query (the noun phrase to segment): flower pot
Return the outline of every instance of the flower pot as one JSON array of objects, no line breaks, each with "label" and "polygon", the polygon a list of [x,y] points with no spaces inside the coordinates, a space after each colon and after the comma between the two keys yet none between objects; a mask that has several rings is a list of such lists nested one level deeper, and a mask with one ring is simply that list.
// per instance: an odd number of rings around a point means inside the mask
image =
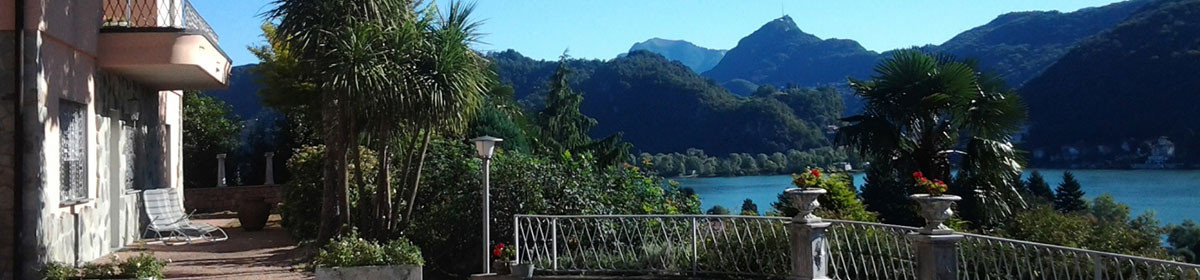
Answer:
[{"label": "flower pot", "polygon": [[953,212],[951,206],[957,201],[961,200],[961,197],[953,195],[947,195],[935,196],[928,194],[914,194],[909,197],[918,203],[920,208],[919,213],[926,221],[926,225],[918,231],[922,234],[931,235],[952,234],[953,230],[943,224],[943,222],[953,216]]},{"label": "flower pot", "polygon": [[389,265],[385,266],[368,266],[346,267],[320,267],[316,269],[316,279],[320,280],[379,279],[416,280],[422,280],[422,267],[414,265]]},{"label": "flower pot", "polygon": [[811,213],[819,206],[818,197],[826,193],[826,189],[814,188],[790,188],[784,191],[790,197],[790,201],[793,207],[799,210],[798,214],[792,218],[792,221],[804,224],[822,222],[821,218]]},{"label": "flower pot", "polygon": [[533,277],[534,268],[533,264],[528,263],[518,264],[511,264],[511,275],[523,279],[528,279]]},{"label": "flower pot", "polygon": [[511,272],[511,268],[512,264],[510,262],[501,260],[493,260],[492,267],[492,273],[499,275],[509,275]]},{"label": "flower pot", "polygon": [[243,229],[247,231],[255,231],[262,230],[266,223],[270,214],[271,205],[265,202],[265,198],[258,196],[254,196],[241,199],[238,202],[238,211],[237,215]]}]

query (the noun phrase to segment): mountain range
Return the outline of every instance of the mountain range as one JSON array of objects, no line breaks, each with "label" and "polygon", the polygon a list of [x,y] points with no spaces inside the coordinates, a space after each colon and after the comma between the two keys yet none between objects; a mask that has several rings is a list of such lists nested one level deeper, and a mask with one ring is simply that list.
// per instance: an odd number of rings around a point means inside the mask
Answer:
[{"label": "mountain range", "polygon": [[[625,138],[643,151],[672,152],[698,147],[715,154],[729,152],[763,152],[828,145],[822,128],[837,124],[835,117],[854,112],[860,102],[844,87],[847,77],[868,79],[876,62],[890,54],[871,51],[849,39],[825,39],[803,32],[789,16],[768,22],[727,51],[707,49],[685,41],[654,38],[631,46],[630,52],[609,60],[567,59],[572,70],[571,85],[586,95],[582,111],[600,122],[592,131],[597,135],[626,132]],[[1145,138],[1158,134],[1185,135],[1184,131],[1200,131],[1200,126],[1189,121],[1195,110],[1185,108],[1198,89],[1200,34],[1193,33],[1200,20],[1190,9],[1198,0],[1134,0],[1070,12],[1018,12],[1001,15],[986,24],[966,31],[939,45],[925,45],[920,49],[976,61],[982,70],[998,73],[1024,96],[1030,110],[1029,148],[1053,148],[1063,145],[1109,143],[1120,137]],[[501,81],[514,87],[514,95],[528,112],[539,110],[550,77],[558,62],[532,59],[511,50],[486,54]],[[238,77],[246,72],[236,68],[229,91],[209,93],[231,102],[239,114],[255,114],[256,110],[238,108],[255,105],[253,78]],[[1127,119],[1095,125],[1095,120],[1107,120],[1124,115]],[[801,87],[823,87],[819,90],[805,90]],[[840,104],[837,110],[830,109],[830,104]],[[819,119],[806,116],[830,116]]]}]

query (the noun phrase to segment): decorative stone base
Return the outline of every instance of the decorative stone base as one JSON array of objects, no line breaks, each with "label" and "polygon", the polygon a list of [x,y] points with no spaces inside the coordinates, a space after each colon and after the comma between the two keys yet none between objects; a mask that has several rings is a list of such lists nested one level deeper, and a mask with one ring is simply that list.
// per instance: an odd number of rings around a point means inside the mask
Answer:
[{"label": "decorative stone base", "polygon": [[422,267],[411,265],[398,265],[396,266],[370,266],[352,267],[316,268],[316,279],[321,280],[340,280],[363,279],[383,279],[406,280],[422,280]]}]

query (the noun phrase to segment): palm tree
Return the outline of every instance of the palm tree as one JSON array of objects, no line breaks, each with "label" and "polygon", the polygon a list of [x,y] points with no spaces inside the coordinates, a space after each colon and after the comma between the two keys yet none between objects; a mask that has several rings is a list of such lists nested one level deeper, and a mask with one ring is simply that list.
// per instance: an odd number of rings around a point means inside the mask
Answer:
[{"label": "palm tree", "polygon": [[[382,238],[395,224],[396,211],[391,208],[396,197],[392,192],[390,167],[394,152],[391,146],[398,145],[403,186],[415,196],[426,149],[435,134],[461,132],[478,105],[487,78],[485,61],[468,47],[477,37],[477,23],[468,20],[473,6],[452,2],[447,13],[439,13],[435,6],[404,0],[275,0],[276,8],[266,15],[279,21],[275,36],[289,47],[321,94],[321,113],[327,154],[319,241],[329,240],[344,225],[350,222],[347,151],[362,141],[376,149],[380,166],[378,186],[372,203],[374,220],[360,226]],[[409,212],[403,217],[410,218],[414,202],[408,199]]]},{"label": "palm tree", "polygon": [[[868,205],[887,216],[910,223],[903,215],[913,217],[912,212],[896,215],[894,204],[905,203],[904,196],[915,192],[910,174],[919,171],[929,178],[951,182],[952,192],[964,196],[963,208],[971,221],[988,223],[1025,206],[1017,190],[1022,162],[1011,142],[1011,136],[1018,132],[1025,117],[1025,110],[1017,95],[1006,88],[1001,80],[993,76],[978,73],[973,64],[930,55],[916,50],[901,50],[875,68],[876,75],[870,81],[850,80],[851,86],[866,103],[865,112],[844,119],[849,125],[840,129],[837,136],[839,142],[857,149],[865,157],[872,160],[870,177],[863,191],[864,199],[881,195],[884,201],[867,201]],[[951,178],[951,155],[961,156],[957,178]]]}]

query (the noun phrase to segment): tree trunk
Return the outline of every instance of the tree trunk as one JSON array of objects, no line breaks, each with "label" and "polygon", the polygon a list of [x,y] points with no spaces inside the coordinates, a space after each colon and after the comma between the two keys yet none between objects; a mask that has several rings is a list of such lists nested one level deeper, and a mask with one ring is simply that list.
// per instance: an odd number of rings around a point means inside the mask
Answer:
[{"label": "tree trunk", "polygon": [[338,108],[336,99],[331,97],[331,93],[324,93],[324,104],[322,108],[322,121],[324,125],[325,155],[323,173],[323,183],[320,224],[317,240],[318,245],[323,245],[336,235],[336,231],[340,224],[338,210],[338,175],[339,167],[337,153],[341,137],[338,122]]},{"label": "tree trunk", "polygon": [[[406,135],[408,135],[399,148],[402,154],[401,158],[404,161],[400,167],[402,174],[399,188],[405,190],[412,190],[411,186],[408,185],[413,172],[410,167],[412,166],[414,154],[418,151],[414,147],[418,140],[420,131],[419,129],[410,129]],[[391,214],[393,218],[391,228],[398,229],[400,220],[407,219],[407,216],[401,216],[399,211],[403,210],[395,206],[399,205],[399,201],[406,201],[403,195],[398,195],[394,197],[396,203],[392,203],[393,209]]]},{"label": "tree trunk", "polygon": [[391,159],[389,147],[390,141],[390,128],[384,126],[381,130],[377,138],[378,144],[377,153],[378,161],[378,174],[375,204],[376,230],[376,238],[382,238],[390,232],[391,218],[391,196],[392,198],[390,171],[390,159]]},{"label": "tree trunk", "polygon": [[339,151],[336,156],[339,164],[337,195],[338,195],[339,220],[337,231],[340,231],[342,227],[351,221],[349,197],[349,177],[347,165],[348,161],[348,151],[351,147],[352,141],[351,127],[352,123],[347,109],[343,108],[338,110],[340,115],[339,130],[340,130],[339,141]]},{"label": "tree trunk", "polygon": [[407,224],[412,224],[412,213],[414,208],[420,181],[420,176],[422,172],[423,164],[427,149],[431,141],[432,132],[428,129],[426,129],[424,137],[418,156],[419,158],[416,163],[415,173],[412,179],[412,191],[405,216],[405,220]]}]

